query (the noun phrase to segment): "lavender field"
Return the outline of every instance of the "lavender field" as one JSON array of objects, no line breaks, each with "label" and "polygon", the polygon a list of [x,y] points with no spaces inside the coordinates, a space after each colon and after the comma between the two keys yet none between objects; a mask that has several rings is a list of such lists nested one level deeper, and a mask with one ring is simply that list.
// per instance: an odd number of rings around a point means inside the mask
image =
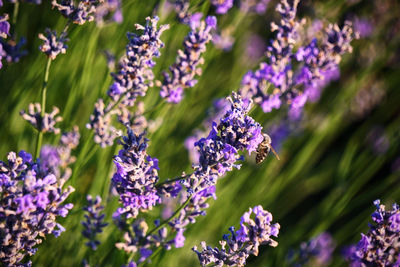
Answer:
[{"label": "lavender field", "polygon": [[400,152],[400,2],[393,0],[328,0],[322,1],[288,0],[0,0],[0,266],[166,266],[400,266],[400,206]]}]

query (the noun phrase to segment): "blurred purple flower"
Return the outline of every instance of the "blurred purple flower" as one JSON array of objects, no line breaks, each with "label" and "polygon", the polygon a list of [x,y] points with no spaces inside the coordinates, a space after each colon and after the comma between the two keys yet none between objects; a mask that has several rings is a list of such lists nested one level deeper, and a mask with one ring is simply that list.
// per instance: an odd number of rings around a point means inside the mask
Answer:
[{"label": "blurred purple flower", "polygon": [[366,18],[360,18],[356,17],[354,21],[354,28],[356,32],[358,32],[361,38],[365,38],[370,36],[373,32],[374,28],[372,23]]},{"label": "blurred purple flower", "polygon": [[246,58],[245,57],[246,62],[249,61],[253,63],[254,62],[259,62],[263,55],[265,51],[266,47],[265,41],[259,35],[253,34],[248,38],[247,39],[246,48],[245,52]]},{"label": "blurred purple flower", "polygon": [[381,155],[386,153],[390,146],[390,141],[385,132],[384,128],[380,126],[376,126],[371,129],[367,135],[366,140],[366,141],[376,154]]},{"label": "blurred purple flower", "polygon": [[321,233],[321,234],[307,242],[301,243],[299,251],[291,252],[289,256],[289,261],[292,266],[304,266],[311,263],[315,266],[326,266],[330,263],[334,249],[335,250],[336,245],[331,235],[326,232]]},{"label": "blurred purple flower", "polygon": [[5,58],[8,63],[15,62],[19,62],[19,61],[23,56],[27,55],[27,51],[22,49],[23,47],[26,43],[26,39],[21,37],[19,42],[17,42],[11,39],[9,40],[5,40],[1,38],[0,39],[0,46],[2,46],[3,56],[1,57]]},{"label": "blurred purple flower", "polygon": [[211,0],[211,4],[216,8],[216,13],[219,14],[226,14],[233,6],[233,0]]},{"label": "blurred purple flower", "polygon": [[122,23],[123,19],[122,10],[122,1],[120,0],[104,0],[98,7],[97,5],[94,15],[97,25],[101,26],[105,24],[106,22],[111,21],[118,23]]},{"label": "blurred purple flower", "polygon": [[267,9],[268,3],[269,5],[270,0],[241,0],[240,3],[240,7],[241,11],[246,12],[253,12],[261,15],[265,13]]}]

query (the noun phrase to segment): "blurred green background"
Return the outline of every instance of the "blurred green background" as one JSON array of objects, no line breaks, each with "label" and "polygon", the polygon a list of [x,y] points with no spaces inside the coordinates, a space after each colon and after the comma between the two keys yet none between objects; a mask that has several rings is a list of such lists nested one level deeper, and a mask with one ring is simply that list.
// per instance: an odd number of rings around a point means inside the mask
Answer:
[{"label": "blurred green background", "polygon": [[[247,266],[284,266],[288,250],[324,231],[331,232],[337,245],[332,266],[345,265],[340,253],[343,246],[358,242],[361,232],[367,232],[373,200],[380,198],[385,205],[400,201],[400,48],[400,3],[394,0],[374,1],[301,1],[298,16],[311,21],[317,18],[341,24],[345,19],[367,18],[373,27],[372,34],[353,42],[354,52],[345,56],[340,65],[341,78],[326,87],[319,102],[307,105],[303,120],[290,128],[291,134],[280,146],[280,162],[270,155],[262,165],[256,165],[253,158],[247,158],[241,170],[235,170],[218,182],[217,189],[217,201],[212,200],[206,216],[198,218],[197,223],[187,228],[185,247],[168,251],[154,258],[152,266],[198,266],[197,258],[190,248],[204,240],[211,245],[216,245],[230,225],[238,226],[240,217],[249,207],[260,204],[272,213],[275,221],[281,224],[278,248],[262,247],[259,256],[249,258]],[[49,235],[32,259],[34,266],[79,266],[84,257],[90,257],[101,266],[118,266],[126,263],[128,256],[115,248],[115,242],[121,239],[121,234],[111,222],[111,215],[117,206],[117,199],[109,195],[109,183],[113,170],[112,157],[119,149],[118,145],[104,149],[94,145],[89,132],[85,127],[97,98],[104,97],[111,81],[103,50],[109,50],[119,57],[124,53],[126,31],[134,31],[134,23],[144,23],[146,17],[157,13],[161,18],[160,23],[169,23],[171,27],[161,38],[166,44],[155,68],[156,77],[174,61],[188,28],[176,21],[174,11],[168,13],[162,6],[164,1],[124,0],[122,5],[124,20],[122,24],[112,24],[99,28],[94,22],[81,26],[71,26],[67,54],[58,56],[51,68],[48,89],[48,108],[58,106],[64,119],[60,126],[65,131],[79,124],[82,142],[75,152],[78,161],[72,166],[74,173],[69,182],[77,190],[69,199],[76,205],[67,219],[61,220],[67,231],[58,238]],[[245,51],[251,34],[257,34],[266,42],[271,35],[269,23],[279,18],[275,11],[276,1],[271,1],[265,15],[248,14],[244,16],[235,6],[227,15],[217,17],[221,28],[231,27],[236,42],[230,52],[221,51],[210,44],[206,53],[203,74],[195,87],[187,91],[184,100],[178,105],[163,105],[147,115],[148,119],[162,118],[162,124],[154,133],[150,133],[149,155],[159,158],[161,180],[179,175],[181,171],[190,171],[190,162],[183,142],[202,122],[214,99],[226,96],[239,87],[242,75],[266,59],[249,60]],[[39,6],[21,3],[16,28],[17,35],[26,37],[28,54],[17,63],[3,66],[0,72],[0,154],[3,161],[9,151],[27,150],[33,154],[36,135],[32,127],[19,116],[19,111],[26,108],[30,102],[39,102],[46,57],[37,49],[41,42],[36,36],[47,27],[61,31],[67,21],[46,2]],[[96,252],[87,251],[81,233],[82,208],[87,193],[94,195],[99,194],[107,201],[107,219],[110,224],[100,236],[102,243]],[[286,110],[265,114],[258,108],[252,115],[267,128],[283,119]],[[159,88],[150,88],[144,100],[148,108],[159,101]],[[205,1],[192,1],[195,11],[214,12]],[[44,143],[56,144],[57,137],[45,134]],[[0,12],[12,14],[13,4],[6,4]],[[145,216],[155,217],[160,210],[156,209]]]}]

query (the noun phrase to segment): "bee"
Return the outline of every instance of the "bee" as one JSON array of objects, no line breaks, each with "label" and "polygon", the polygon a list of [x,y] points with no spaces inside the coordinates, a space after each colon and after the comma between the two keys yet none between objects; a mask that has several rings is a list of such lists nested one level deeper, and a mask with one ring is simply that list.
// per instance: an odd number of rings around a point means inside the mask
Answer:
[{"label": "bee", "polygon": [[256,163],[259,164],[263,162],[268,155],[271,150],[278,160],[280,160],[279,156],[278,155],[271,145],[271,139],[269,135],[264,133],[262,133],[262,134],[264,138],[262,142],[259,145],[256,152]]}]

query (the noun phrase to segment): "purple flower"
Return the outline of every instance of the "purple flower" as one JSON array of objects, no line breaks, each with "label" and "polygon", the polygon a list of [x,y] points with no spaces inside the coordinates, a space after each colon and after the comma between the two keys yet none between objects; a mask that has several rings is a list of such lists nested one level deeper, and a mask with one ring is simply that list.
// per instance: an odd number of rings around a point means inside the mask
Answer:
[{"label": "purple flower", "polygon": [[41,115],[41,107],[40,103],[31,103],[28,107],[28,113],[26,113],[23,109],[20,113],[21,116],[27,121],[36,129],[41,132],[52,132],[56,134],[60,132],[60,128],[55,128],[55,124],[58,122],[62,121],[62,117],[56,115],[59,113],[59,109],[57,107],[53,107],[53,109],[51,113],[45,113],[43,117]]},{"label": "purple flower", "polygon": [[265,13],[270,0],[241,0],[240,3],[240,8],[242,12],[253,12],[261,15],[261,14]]},{"label": "purple flower", "polygon": [[15,62],[19,62],[20,58],[26,55],[27,51],[22,49],[22,48],[26,43],[26,39],[23,38],[22,37],[18,43],[16,40],[7,40],[7,41],[0,38],[0,47],[1,45],[0,53],[0,57],[1,57],[5,58],[8,63]]},{"label": "purple flower", "polygon": [[217,266],[223,266],[224,264],[230,266],[243,266],[246,264],[246,260],[251,254],[257,256],[260,245],[268,245],[275,247],[279,244],[270,237],[272,236],[277,237],[279,232],[280,227],[279,223],[271,224],[272,218],[271,214],[260,206],[256,206],[244,214],[241,219],[241,226],[239,230],[235,232],[233,227],[229,227],[230,234],[223,235],[223,241],[220,241],[221,249],[208,246],[204,241],[201,243],[202,251],[198,251],[196,246],[191,249],[197,253],[201,266],[207,266],[210,264]]},{"label": "purple flower", "polygon": [[122,23],[123,19],[122,12],[122,5],[121,0],[105,0],[97,6],[94,15],[97,25],[101,26],[108,22],[108,21],[112,21],[118,23]]},{"label": "purple flower", "polygon": [[[130,120],[133,115],[127,108],[134,106],[137,98],[146,94],[148,88],[153,85],[154,76],[152,69],[156,63],[152,59],[160,56],[160,50],[164,45],[160,38],[162,33],[170,26],[166,25],[157,26],[158,21],[158,17],[151,18],[147,17],[145,26],[137,24],[135,26],[137,30],[142,30],[143,34],[127,33],[129,41],[127,46],[125,55],[120,61],[118,71],[112,74],[114,81],[107,93],[111,99],[106,106],[102,98],[96,102],[94,112],[90,117],[90,123],[87,124],[87,128],[95,130],[95,134],[94,141],[104,147],[113,144],[115,138],[121,134],[111,123],[113,114],[117,116],[120,123],[125,126],[129,125],[133,127]],[[173,100],[179,99],[179,92],[175,92]]]},{"label": "purple flower", "polygon": [[[299,2],[298,0],[293,1],[281,0],[276,9],[281,16],[279,24],[271,23],[271,30],[277,34],[269,43],[267,47],[267,62],[261,63],[259,69],[253,72],[249,72],[243,77],[242,84],[239,92],[244,99],[251,99],[261,106],[264,112],[270,112],[274,109],[278,109],[284,103],[291,105],[289,116],[294,119],[298,119],[302,113],[305,103],[309,100],[308,96],[314,91],[313,99],[317,98],[318,92],[316,88],[320,82],[329,71],[336,70],[343,54],[352,52],[351,41],[358,36],[353,32],[350,22],[346,22],[342,28],[335,24],[329,25],[324,31],[323,38],[320,40],[314,38],[308,43],[304,44],[302,43],[309,39],[305,32],[300,29],[305,25],[305,20],[297,20],[296,15]],[[295,46],[300,47],[295,51]]]},{"label": "purple flower", "polygon": [[160,96],[170,103],[177,103],[181,101],[183,89],[194,87],[197,82],[195,78],[196,75],[201,75],[201,69],[199,65],[203,64],[204,60],[202,55],[206,50],[206,46],[212,38],[210,31],[216,27],[216,17],[209,17],[199,23],[190,23],[191,27],[191,30],[184,40],[184,50],[178,50],[178,56],[175,63],[169,68],[170,72],[163,72],[164,77],[163,82],[159,81],[157,82],[157,86],[161,87]]},{"label": "purple flower", "polygon": [[376,207],[376,211],[372,214],[373,224],[369,224],[369,231],[365,234],[361,233],[361,238],[356,247],[355,246],[345,254],[346,260],[353,266],[368,266],[372,265],[383,266],[397,266],[399,262],[400,256],[398,252],[400,248],[400,210],[398,204],[393,204],[392,210],[386,210],[384,205],[382,205],[378,199],[374,203]]},{"label": "purple flower", "polygon": [[64,54],[66,53],[67,45],[65,44],[68,40],[66,37],[66,32],[61,33],[58,37],[56,31],[51,31],[50,29],[46,29],[46,36],[42,34],[39,34],[39,38],[43,40],[44,42],[39,48],[40,50],[53,60],[57,57],[58,54]]},{"label": "purple flower", "polygon": [[223,30],[221,33],[217,33],[213,34],[212,39],[213,44],[219,49],[223,50],[224,51],[230,51],[232,48],[235,41],[235,40],[230,34],[229,30]]},{"label": "purple flower", "polygon": [[216,8],[216,13],[219,14],[226,14],[230,8],[231,9],[233,6],[233,0],[211,0],[211,4]]},{"label": "purple flower", "polygon": [[81,0],[76,3],[72,0],[61,0],[63,1],[56,0],[52,0],[52,6],[57,9],[62,15],[70,20],[76,24],[82,25],[87,22],[94,21],[94,16],[96,12],[96,8],[104,1],[102,0]]},{"label": "purple flower", "polygon": [[265,51],[266,47],[265,41],[258,35],[254,34],[253,34],[246,40],[248,40],[246,44],[246,62],[248,59],[251,63],[255,63],[259,61],[262,57]]},{"label": "purple flower", "polygon": [[289,261],[291,266],[307,266],[307,264],[313,263],[317,266],[326,266],[330,263],[335,246],[336,246],[332,237],[329,233],[324,232],[307,242],[302,242],[298,251],[291,252],[289,257]]},{"label": "purple flower", "polygon": [[8,14],[4,14],[6,15],[0,16],[0,37],[5,38],[9,35],[10,25],[7,20],[9,19]]},{"label": "purple flower", "polygon": [[183,234],[184,230],[183,229],[179,229],[174,240],[175,244],[174,244],[176,248],[179,248],[184,246],[184,244],[185,238]]},{"label": "purple flower", "polygon": [[[43,159],[39,158],[36,162],[32,160],[32,156],[22,150],[18,155],[12,151],[7,156],[8,162],[0,161],[0,191],[2,192],[0,200],[0,231],[3,237],[0,249],[0,259],[3,264],[11,266],[19,266],[19,264],[27,255],[31,256],[36,253],[37,249],[35,246],[41,243],[43,238],[50,234],[57,236],[65,229],[60,225],[56,221],[62,212],[65,217],[73,205],[64,203],[68,195],[75,190],[70,186],[64,189],[63,186],[66,180],[59,176],[57,177],[48,169],[43,169],[40,163]],[[60,172],[68,172],[65,166],[58,166]]]},{"label": "purple flower", "polygon": [[359,33],[360,37],[363,38],[369,37],[372,33],[374,29],[373,24],[366,18],[356,18],[354,21],[354,28],[357,33]]},{"label": "purple flower", "polygon": [[266,113],[270,112],[274,109],[279,109],[281,105],[281,101],[279,97],[279,95],[272,95],[262,101],[261,106],[264,112]]},{"label": "purple flower", "polygon": [[123,141],[120,143],[124,146],[114,158],[114,162],[117,169],[113,176],[112,181],[120,197],[120,201],[124,207],[118,210],[119,214],[124,215],[128,218],[137,216],[140,210],[149,210],[161,201],[154,184],[158,181],[158,160],[148,156],[146,152],[148,140],[143,137],[144,134],[136,135],[132,130],[128,128],[128,135],[123,137]]},{"label": "purple flower", "polygon": [[87,200],[88,204],[82,209],[87,212],[84,216],[86,220],[81,222],[84,227],[82,234],[85,237],[90,240],[85,244],[93,250],[96,250],[100,242],[96,239],[96,235],[102,232],[104,227],[107,226],[107,223],[104,223],[104,219],[105,215],[101,213],[105,207],[101,205],[101,197],[97,195],[95,199],[91,196],[87,194]]}]

